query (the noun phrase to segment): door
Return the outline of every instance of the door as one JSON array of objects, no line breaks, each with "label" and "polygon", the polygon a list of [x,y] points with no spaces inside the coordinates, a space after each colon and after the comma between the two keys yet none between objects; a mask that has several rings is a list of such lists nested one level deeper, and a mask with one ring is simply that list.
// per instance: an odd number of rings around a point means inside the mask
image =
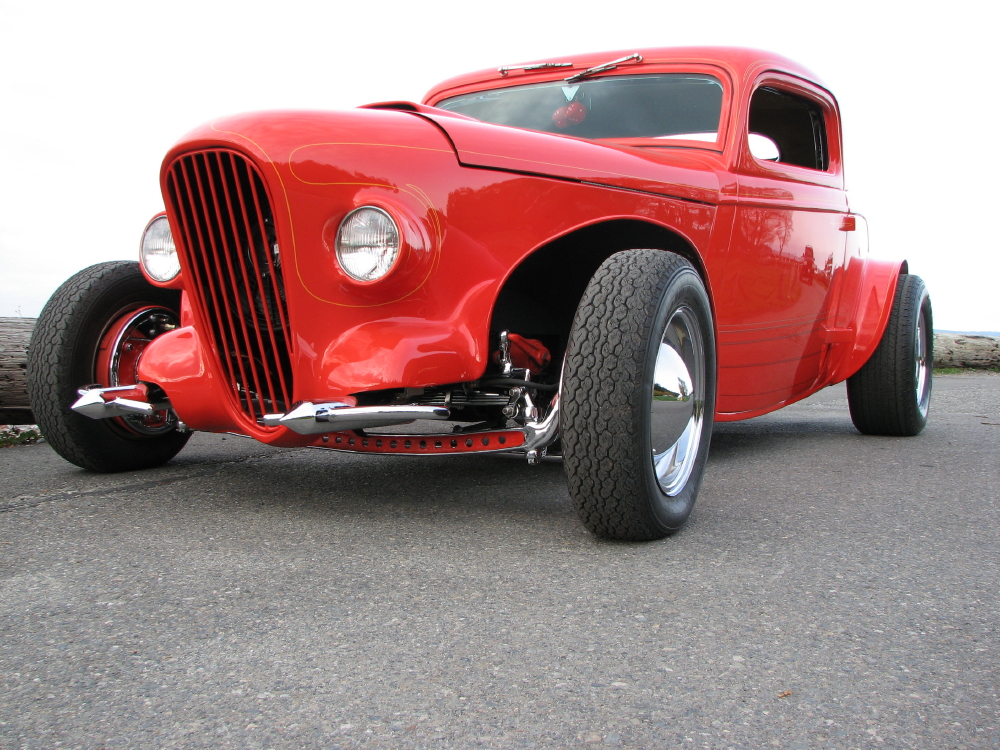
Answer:
[{"label": "door", "polygon": [[768,411],[803,395],[820,381],[827,347],[826,328],[832,326],[836,286],[844,263],[845,233],[841,231],[847,208],[842,179],[835,104],[818,90],[779,77],[758,81],[744,123],[743,152],[738,169],[738,203],[728,262],[717,306],[719,325],[719,363],[718,412],[733,414]]}]

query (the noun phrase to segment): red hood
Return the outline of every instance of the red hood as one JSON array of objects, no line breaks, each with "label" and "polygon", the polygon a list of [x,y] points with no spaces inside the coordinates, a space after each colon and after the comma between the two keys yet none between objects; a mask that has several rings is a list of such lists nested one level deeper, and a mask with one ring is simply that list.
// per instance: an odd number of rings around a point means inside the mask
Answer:
[{"label": "red hood", "polygon": [[340,147],[341,153],[354,147],[378,144],[444,151],[452,147],[461,165],[550,177],[652,193],[710,204],[718,202],[720,157],[711,152],[692,149],[628,147],[480,122],[417,104],[412,111],[396,106],[391,109],[367,108],[338,112],[260,112],[231,116],[203,126],[188,134],[168,153],[164,167],[180,152],[211,145],[239,145],[258,158],[262,166],[292,164],[310,154],[314,147]]}]

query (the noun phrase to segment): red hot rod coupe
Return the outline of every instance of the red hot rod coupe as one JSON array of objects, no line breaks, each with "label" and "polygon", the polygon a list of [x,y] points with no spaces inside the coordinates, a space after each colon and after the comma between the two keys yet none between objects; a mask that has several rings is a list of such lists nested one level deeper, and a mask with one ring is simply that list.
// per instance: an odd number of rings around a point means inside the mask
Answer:
[{"label": "red hot rod coupe", "polygon": [[585,526],[598,535],[627,540],[657,539],[678,529],[688,518],[702,480],[714,422],[747,419],[779,408],[846,378],[853,422],[863,434],[914,435],[925,426],[931,391],[932,308],[923,283],[902,263],[869,260],[865,219],[852,211],[845,193],[839,109],[835,98],[810,71],[780,56],[742,48],[676,48],[575,56],[478,72],[443,82],[418,103],[388,101],[345,112],[289,111],[243,114],[212,122],[191,132],[166,155],[160,176],[166,211],[152,219],[141,238],[141,262],[106,262],[77,273],[54,294],[39,319],[28,359],[33,410],[52,447],[70,462],[97,472],[154,467],[174,457],[194,430],[241,433],[266,443],[378,454],[429,455],[515,451],[531,462],[561,454],[570,491]]}]

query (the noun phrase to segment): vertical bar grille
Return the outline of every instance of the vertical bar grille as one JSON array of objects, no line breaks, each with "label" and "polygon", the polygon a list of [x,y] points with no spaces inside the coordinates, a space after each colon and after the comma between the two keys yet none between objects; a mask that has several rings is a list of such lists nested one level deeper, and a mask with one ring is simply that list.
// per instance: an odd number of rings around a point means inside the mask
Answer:
[{"label": "vertical bar grille", "polygon": [[240,408],[254,421],[260,421],[264,414],[288,411],[292,402],[292,373],[289,349],[290,334],[278,243],[273,216],[261,175],[244,156],[226,149],[211,149],[178,157],[168,169],[166,186],[181,237],[175,239],[192,277],[189,290],[209,325],[213,345]]}]

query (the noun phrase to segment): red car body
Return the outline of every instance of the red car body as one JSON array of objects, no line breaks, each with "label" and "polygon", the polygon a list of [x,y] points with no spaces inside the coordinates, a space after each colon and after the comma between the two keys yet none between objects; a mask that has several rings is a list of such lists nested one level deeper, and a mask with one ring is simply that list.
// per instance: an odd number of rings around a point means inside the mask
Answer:
[{"label": "red car body", "polygon": [[[577,286],[564,284],[617,250],[633,247],[669,249],[686,257],[701,273],[713,307],[718,357],[716,420],[741,420],[774,410],[851,376],[863,365],[882,338],[903,264],[869,260],[865,219],[851,211],[844,185],[839,108],[835,98],[812,73],[783,57],[742,48],[640,49],[642,61],[623,64],[605,75],[675,72],[711,74],[723,84],[722,116],[716,141],[593,140],[479,122],[434,106],[458,94],[558,79],[626,53],[605,53],[572,57],[572,67],[488,70],[451,79],[430,90],[422,104],[386,103],[344,112],[288,111],[245,114],[214,121],[187,134],[166,156],[160,179],[183,270],[166,287],[182,290],[181,326],[151,341],[138,364],[138,378],[161,386],[180,419],[194,430],[239,432],[275,445],[402,453],[455,452],[517,447],[525,438],[515,429],[504,434],[504,445],[468,440],[389,444],[353,434],[304,435],[264,423],[240,398],[238,381],[260,381],[286,409],[297,401],[358,403],[359,394],[390,389],[416,389],[473,381],[485,375],[495,344],[490,337],[505,287],[528,262],[537,264],[532,283],[551,296],[555,318],[572,320]],[[192,257],[194,244],[206,251],[225,242],[196,221],[191,205],[218,206],[228,183],[204,184],[195,166],[205,159],[259,176],[252,204],[273,215],[273,267],[249,258],[232,278],[281,277],[280,301],[259,310],[285,347],[284,361],[240,374],[223,359],[225,327],[245,328],[240,311],[232,310],[228,324],[210,320],[206,311],[219,279]],[[812,101],[822,111],[828,154],[827,170],[759,160],[748,149],[748,110],[752,94],[765,85]],[[350,211],[365,204],[384,208],[399,222],[403,236],[402,256],[387,276],[375,282],[357,282],[339,268],[332,246],[338,225]]]}]

